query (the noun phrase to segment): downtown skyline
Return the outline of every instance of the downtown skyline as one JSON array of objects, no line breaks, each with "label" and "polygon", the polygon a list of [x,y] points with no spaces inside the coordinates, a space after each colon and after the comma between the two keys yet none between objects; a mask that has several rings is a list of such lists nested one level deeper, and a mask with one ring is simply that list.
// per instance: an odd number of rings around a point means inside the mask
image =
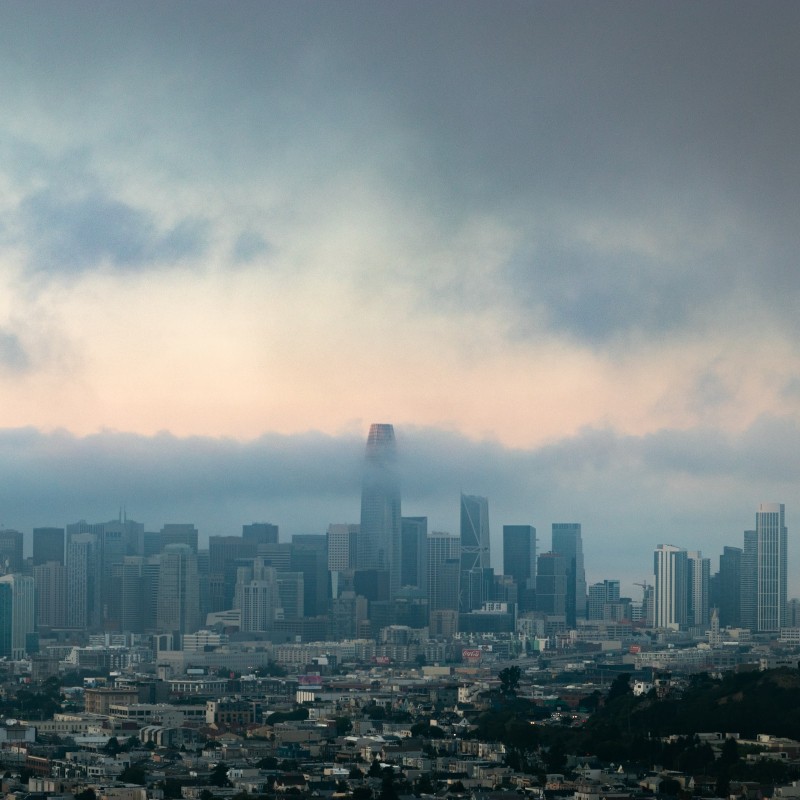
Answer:
[{"label": "downtown skyline", "polygon": [[789,594],[800,594],[798,548],[792,546],[793,513],[800,505],[800,352],[797,345],[799,172],[798,7],[788,3],[509,3],[493,14],[486,3],[193,3],[71,3],[57,7],[11,1],[0,8],[1,121],[0,134],[0,524],[21,530],[115,516],[119,507],[154,529],[169,521],[193,521],[204,536],[228,533],[254,519],[272,519],[286,536],[324,531],[329,522],[358,522],[360,464],[367,427],[380,419],[396,425],[405,515],[428,516],[430,530],[458,531],[460,493],[489,497],[493,565],[501,565],[500,533],[504,524],[582,523],[588,582],[617,576],[628,586],[647,577],[654,546],[669,542],[716,559],[725,545],[739,545],[759,502],[785,502],[789,532]]},{"label": "downtown skyline", "polygon": [[[588,585],[610,579],[622,582],[623,593],[636,599],[640,580],[650,583],[656,573],[635,555],[661,547],[690,551],[700,550],[711,563],[712,574],[720,567],[719,556],[729,547],[741,547],[752,530],[752,525],[736,534],[723,535],[718,546],[715,539],[677,535],[668,542],[641,538],[638,549],[613,538],[582,536],[587,524],[574,519],[567,524],[562,520],[496,521],[491,498],[460,492],[457,510],[451,509],[442,515],[428,511],[439,508],[438,503],[419,510],[418,517],[426,520],[428,533],[443,532],[469,542],[467,551],[476,551],[475,530],[482,529],[481,540],[489,536],[488,560],[481,556],[482,567],[492,567],[498,575],[504,572],[503,531],[506,526],[532,526],[536,534],[538,553],[559,552],[574,558],[568,539],[577,535],[586,568],[579,561],[578,570],[584,575],[581,586],[584,596]],[[392,533],[394,523],[399,523],[401,495],[405,500],[404,483],[421,464],[408,465],[401,445],[398,452],[393,424],[373,423],[370,427],[365,458],[363,450],[358,461],[355,495],[360,497],[360,520],[363,528],[365,508],[369,508],[368,536],[358,537],[361,562],[386,566],[385,555],[376,556],[400,545],[400,526]],[[240,527],[263,527],[262,523],[249,524],[228,518],[214,526],[208,518],[172,514],[156,523],[139,519],[134,524],[148,530],[199,526],[194,535],[201,545],[206,546],[210,537],[237,535]],[[354,508],[342,519],[327,518],[309,527],[297,528],[297,520],[307,514],[299,503],[287,522],[273,515],[268,526],[281,531],[280,541],[287,542],[307,534],[322,534],[332,525],[359,525],[358,500]],[[790,597],[797,591],[791,578],[794,548],[790,545],[780,558],[785,567],[783,580]],[[31,556],[33,543],[30,529],[49,530],[36,521],[31,527],[17,527],[23,534],[25,556]],[[77,524],[80,528],[92,515],[77,518],[73,513],[68,519],[52,523],[55,528]],[[119,508],[120,521],[137,517],[128,506]],[[370,556],[364,547],[375,548],[376,557]],[[0,524],[0,532],[17,528]],[[399,553],[394,553],[392,563],[399,563]],[[623,555],[618,549],[623,543],[627,549]],[[403,520],[413,516],[404,511]],[[197,500],[195,508],[204,507]],[[756,528],[761,514],[756,514]],[[436,524],[447,519],[449,524]]]}]

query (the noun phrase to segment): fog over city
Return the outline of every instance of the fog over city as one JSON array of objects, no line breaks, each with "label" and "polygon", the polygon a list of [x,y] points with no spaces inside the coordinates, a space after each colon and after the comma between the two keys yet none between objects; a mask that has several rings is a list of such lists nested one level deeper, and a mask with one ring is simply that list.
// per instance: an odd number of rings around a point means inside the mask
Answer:
[{"label": "fog over city", "polygon": [[795,513],[800,506],[799,206],[800,6],[786,2],[506,2],[427,3],[197,2],[5,3],[0,16],[0,524],[18,529],[115,518],[121,509],[154,531],[167,522],[193,522],[205,537],[240,532],[242,523],[269,519],[287,540],[293,533],[323,533],[330,522],[358,522],[364,441],[371,422],[393,423],[398,436],[403,514],[429,516],[429,530],[458,531],[459,492],[488,496],[494,566],[499,570],[502,525],[535,524],[543,551],[553,522],[581,521],[588,579],[620,578],[628,592],[652,571],[652,549],[662,541],[700,551],[715,564],[724,544],[739,546],[760,502],[786,503],[792,595],[800,593]]}]

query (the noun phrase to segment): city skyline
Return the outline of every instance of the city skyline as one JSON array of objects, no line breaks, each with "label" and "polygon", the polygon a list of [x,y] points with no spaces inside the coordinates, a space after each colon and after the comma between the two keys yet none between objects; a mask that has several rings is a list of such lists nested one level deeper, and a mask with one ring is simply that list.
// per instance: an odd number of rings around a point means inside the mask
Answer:
[{"label": "city skyline", "polygon": [[[27,531],[76,519],[110,519],[121,506],[151,529],[189,519],[207,536],[229,534],[251,520],[272,519],[287,537],[359,520],[360,460],[369,423],[390,419],[402,440],[403,514],[429,517],[429,530],[458,531],[461,493],[490,498],[493,564],[499,564],[502,525],[581,521],[588,583],[616,574],[629,586],[647,576],[654,546],[670,541],[713,558],[753,526],[752,507],[761,502],[784,502],[790,514],[800,506],[800,356],[798,346],[800,155],[797,151],[800,6],[773,2],[765,14],[742,2],[511,2],[489,15],[486,2],[324,3],[121,2],[38,5],[11,0],[1,14],[0,169],[0,524]],[[800,581],[800,549],[789,547],[788,581]]]},{"label": "city skyline", "polygon": [[[711,545],[704,560],[700,551],[691,550],[698,541],[684,541],[679,545],[653,545],[656,555],[655,566],[650,574],[630,558],[626,561],[597,559],[604,549],[600,540],[590,550],[588,574],[583,550],[582,523],[552,522],[550,547],[529,523],[502,523],[493,527],[489,523],[490,498],[460,493],[458,524],[454,528],[430,525],[429,515],[400,517],[400,477],[403,451],[397,452],[393,424],[371,424],[361,470],[361,520],[367,507],[371,535],[364,536],[362,523],[327,522],[319,530],[296,532],[289,525],[280,542],[298,541],[340,529],[352,531],[351,560],[361,568],[385,570],[391,564],[371,554],[377,543],[397,550],[394,569],[387,569],[387,575],[396,574],[390,593],[394,597],[399,585],[405,524],[422,524],[424,530],[459,538],[462,596],[464,591],[464,561],[480,563],[479,569],[492,568],[496,574],[505,574],[507,533],[516,528],[531,532],[534,553],[549,554],[551,550],[565,558],[564,569],[572,591],[583,597],[583,617],[591,583],[611,580],[622,584],[627,595],[635,598],[640,578],[657,580],[660,572],[658,553],[665,548],[706,563],[702,619],[707,612],[708,575],[725,569],[723,555],[739,548],[747,560],[748,546],[751,551],[753,596],[769,594],[773,608],[784,606],[794,590],[788,574],[792,555],[784,520],[785,504],[759,503],[756,515],[756,530],[746,530],[727,538],[716,553]],[[146,531],[147,525],[127,518],[127,510],[119,509],[119,519],[101,523],[88,523],[84,517],[61,528],[33,526],[32,533],[0,526],[0,546],[11,556],[7,566],[20,565],[21,556],[30,556],[35,567],[36,541],[54,537],[65,542],[63,563],[69,564],[70,542],[83,543],[82,559],[89,559],[81,574],[91,575],[89,550],[125,550],[125,544],[148,551],[148,537],[169,537],[166,541],[205,547],[217,540],[245,543],[249,540],[277,543],[281,525],[272,522],[228,523],[226,535],[204,531],[203,536],[193,522],[163,524],[159,533]],[[81,578],[79,590],[85,599],[70,601],[71,614],[91,619],[111,589],[102,588],[112,577],[106,576],[92,584]],[[687,606],[681,613],[669,612],[668,617],[684,624],[695,610]],[[692,571],[687,565],[683,582],[690,586]],[[488,554],[477,542],[490,537]],[[768,540],[770,558],[758,555]],[[242,525],[242,537],[229,532]],[[772,565],[766,571],[756,563]],[[387,523],[385,531],[375,520]],[[94,601],[86,594],[97,593]],[[759,531],[769,529],[769,537]],[[755,601],[751,613],[757,615]],[[397,531],[391,531],[397,521]]]}]

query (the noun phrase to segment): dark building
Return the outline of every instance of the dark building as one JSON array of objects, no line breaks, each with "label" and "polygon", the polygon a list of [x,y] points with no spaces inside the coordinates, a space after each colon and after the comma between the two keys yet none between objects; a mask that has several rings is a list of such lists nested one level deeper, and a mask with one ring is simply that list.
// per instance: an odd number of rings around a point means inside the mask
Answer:
[{"label": "dark building", "polygon": [[725,546],[719,562],[719,571],[715,585],[715,599],[719,612],[719,622],[722,627],[741,627],[741,611],[740,602],[742,575],[742,558],[743,552],[741,548]]},{"label": "dark building", "polygon": [[741,560],[740,617],[742,627],[752,630],[756,630],[757,620],[757,594],[758,572],[758,538],[756,530],[746,530],[744,534],[744,545]]},{"label": "dark building", "polygon": [[566,614],[568,626],[575,626],[577,619],[586,619],[587,589],[582,544],[581,523],[552,523],[552,551],[563,556],[565,560],[567,575]]},{"label": "dark building", "polygon": [[521,611],[533,610],[535,602],[536,560],[536,529],[529,525],[503,525],[503,573],[513,579],[517,586],[519,607]]},{"label": "dark building", "polygon": [[[207,602],[209,611],[214,612],[233,608],[236,580],[236,568],[243,562],[254,559],[257,554],[257,544],[253,541],[246,540],[242,537],[232,536],[210,536],[209,541],[209,561],[208,570],[209,580],[214,582],[215,591],[211,591],[210,584]],[[222,587],[221,597],[218,588],[221,579]]]},{"label": "dark building", "polygon": [[42,527],[44,528],[33,528],[33,567],[53,562],[63,565],[65,561],[65,528]]},{"label": "dark building", "polygon": [[356,570],[353,577],[354,587],[356,594],[364,597],[371,602],[388,601],[390,589],[389,574],[387,570]]},{"label": "dark building", "polygon": [[331,594],[328,567],[327,536],[323,534],[308,534],[304,535],[295,535],[292,540],[291,562],[290,567],[292,571],[302,573],[304,584],[304,612],[306,617],[314,617],[327,614]]},{"label": "dark building", "polygon": [[0,529],[0,574],[7,573],[7,574],[20,572],[23,568],[23,533],[19,531],[11,529]]},{"label": "dark building", "polygon": [[565,615],[567,606],[567,592],[568,584],[566,560],[560,553],[549,552],[538,555],[537,565],[536,610],[543,613]]},{"label": "dark building", "polygon": [[427,542],[427,517],[402,517],[401,524],[401,571],[400,582],[402,587],[415,587],[423,591],[427,591],[427,579],[428,575],[427,564],[428,547]]},{"label": "dark building", "polygon": [[163,526],[160,533],[161,551],[169,545],[178,544],[187,544],[196,555],[198,550],[198,530],[192,523],[170,523]]},{"label": "dark building", "polygon": [[267,522],[258,523],[254,523],[243,525],[242,537],[245,541],[255,543],[256,545],[269,544],[277,544],[279,540],[279,530],[278,526]]}]

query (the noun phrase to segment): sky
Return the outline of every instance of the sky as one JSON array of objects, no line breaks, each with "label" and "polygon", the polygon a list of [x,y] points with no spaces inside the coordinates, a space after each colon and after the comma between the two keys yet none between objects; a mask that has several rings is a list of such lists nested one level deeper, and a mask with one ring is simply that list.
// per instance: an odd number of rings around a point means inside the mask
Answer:
[{"label": "sky", "polygon": [[235,533],[253,519],[279,523],[282,538],[358,520],[361,459],[370,422],[393,422],[403,465],[403,512],[429,516],[429,529],[458,531],[459,491],[489,497],[494,564],[500,569],[502,524],[533,523],[545,551],[552,521],[581,521],[589,581],[620,577],[624,587],[651,577],[653,548],[669,542],[717,559],[724,544],[740,546],[760,502],[785,502],[793,574],[800,574],[795,520],[800,476],[800,225],[800,51],[800,6],[792,2],[513,2],[246,2],[8,2],[0,10],[0,525],[21,529],[127,515],[156,530],[166,522],[194,521],[204,536]]}]

